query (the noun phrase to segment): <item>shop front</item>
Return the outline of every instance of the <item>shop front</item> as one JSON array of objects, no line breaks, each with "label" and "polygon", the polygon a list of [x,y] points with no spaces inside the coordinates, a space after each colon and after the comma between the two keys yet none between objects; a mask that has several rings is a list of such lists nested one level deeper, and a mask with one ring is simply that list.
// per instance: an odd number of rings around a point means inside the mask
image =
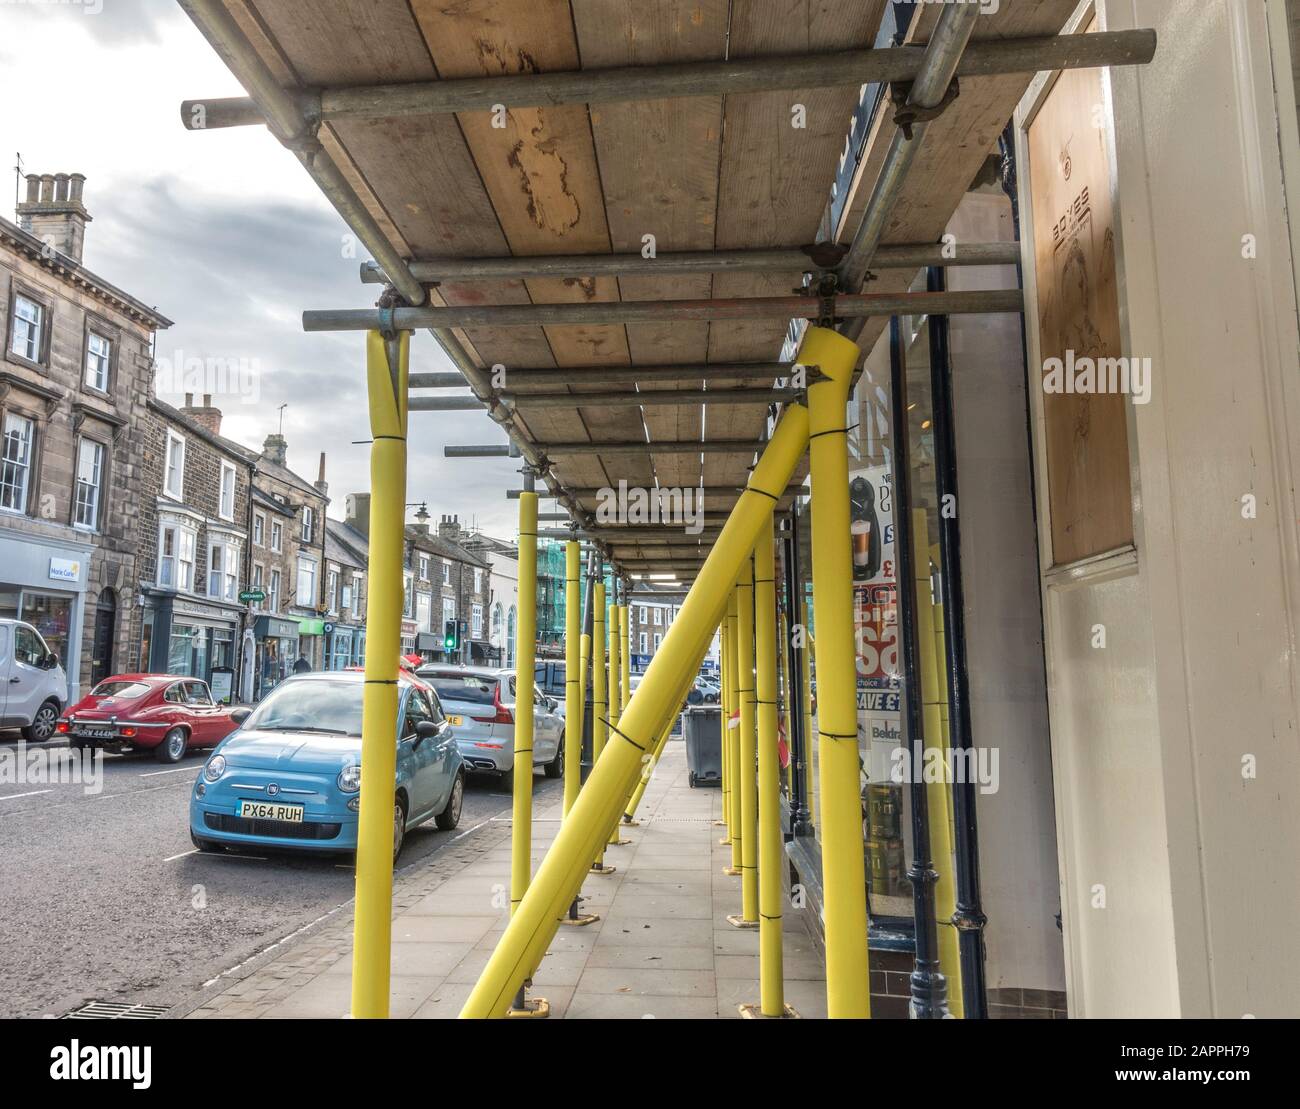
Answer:
[{"label": "shop front", "polygon": [[363,627],[356,627],[327,621],[324,625],[325,649],[325,670],[344,670],[351,667],[364,665],[364,651],[365,631]]},{"label": "shop front", "polygon": [[438,661],[443,651],[443,639],[433,632],[421,632],[416,635],[415,651],[427,661]]},{"label": "shop front", "polygon": [[141,657],[148,672],[194,677],[212,684],[214,671],[233,674],[236,667],[242,608],[180,597],[172,593],[145,591]]},{"label": "shop front", "polygon": [[91,547],[39,542],[6,529],[0,529],[0,618],[21,619],[33,625],[42,635],[51,651],[57,654],[68,679],[70,701],[80,697],[81,642],[84,623],[84,599],[92,552]]},{"label": "shop front", "polygon": [[299,621],[264,615],[258,617],[254,623],[254,699],[259,700],[278,684],[293,673],[293,667],[299,656]]}]

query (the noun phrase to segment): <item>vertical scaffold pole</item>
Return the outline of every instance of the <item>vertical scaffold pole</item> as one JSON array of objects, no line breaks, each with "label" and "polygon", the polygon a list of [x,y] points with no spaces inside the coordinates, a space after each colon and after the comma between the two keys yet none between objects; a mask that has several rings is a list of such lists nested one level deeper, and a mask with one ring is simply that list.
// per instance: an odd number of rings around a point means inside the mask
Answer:
[{"label": "vertical scaffold pole", "polygon": [[719,841],[720,845],[729,846],[731,842],[730,821],[730,791],[731,787],[730,764],[727,727],[731,705],[730,684],[730,639],[728,622],[726,614],[729,610],[729,601],[718,630],[720,645],[719,668],[720,689],[719,698],[720,713],[721,819],[714,824],[726,828]]},{"label": "vertical scaffold pole", "polygon": [[[515,681],[512,836],[511,843],[511,914],[516,912],[531,882],[531,854],[534,724],[534,695],[537,625],[537,524],[538,498],[534,490],[534,473],[529,467],[524,469],[525,490],[519,500],[518,612]],[[528,999],[522,984],[508,1015],[522,1017],[547,1017],[550,1005],[542,998]]]},{"label": "vertical scaffold pole", "polygon": [[372,435],[370,528],[368,574],[367,643],[363,705],[360,808],[356,860],[356,894],[351,1011],[354,1018],[386,1019],[389,1013],[393,855],[395,822],[404,817],[394,795],[399,697],[398,674],[404,592],[403,559],[406,492],[408,385],[410,332],[386,335],[372,331],[367,338],[367,384]]},{"label": "vertical scaffold pole", "polygon": [[582,619],[580,590],[581,564],[580,543],[575,539],[566,544],[566,589],[565,593],[566,657],[566,682],[564,748],[564,790],[563,813],[566,819],[577,799],[581,783],[581,758],[583,723],[584,677],[582,670]]},{"label": "vertical scaffold pole", "polygon": [[754,929],[758,928],[758,887],[755,676],[754,659],[754,576],[752,559],[742,565],[737,587],[737,659],[740,720],[736,743],[737,763],[733,790],[738,792],[739,822],[732,835],[740,837],[742,890],[742,913],[727,918],[734,927]]},{"label": "vertical scaffold pole", "polygon": [[828,1011],[830,1018],[864,1018],[870,1015],[864,849],[856,690],[856,645],[854,629],[849,499],[847,405],[852,376],[860,351],[854,342],[834,333],[814,328],[800,355],[801,364],[817,364],[822,374],[809,388],[813,566],[820,799],[820,826],[822,843]]},{"label": "vertical scaffold pole", "polygon": [[[593,596],[592,664],[593,699],[592,728],[593,732],[592,751],[593,774],[603,752],[608,734],[608,719],[606,645],[606,590],[603,580],[597,580]],[[613,874],[616,868],[604,864],[604,844],[602,843],[590,866],[591,872],[599,874]]]},{"label": "vertical scaffold pole", "polygon": [[[566,608],[566,675],[566,719],[565,734],[566,752],[564,817],[566,821],[581,790],[582,758],[584,749],[592,737],[589,726],[590,665],[594,606],[593,602],[598,563],[598,558],[593,551],[589,558],[583,591],[586,604],[572,603],[572,617]],[[600,919],[599,914],[581,913],[580,885],[572,898],[562,924],[578,927],[593,924]],[[582,629],[577,645],[578,667],[576,676],[571,672],[575,638],[568,629],[572,628],[571,619]],[[577,700],[576,712],[571,700],[576,694]],[[570,545],[575,549],[580,546],[575,542]],[[566,570],[566,578],[574,576]],[[566,605],[570,601],[566,592]]]},{"label": "vertical scaffold pole", "polygon": [[[761,536],[755,554],[755,620],[758,766],[758,806],[760,929],[760,1002],[757,1012],[767,1019],[798,1015],[785,1004],[783,985],[783,903],[785,898],[783,837],[780,822],[780,771],[777,744],[777,634],[774,544],[776,535],[770,521],[765,535]],[[742,1013],[752,1015],[755,1008],[742,1006]]]},{"label": "vertical scaffold pole", "polygon": [[728,602],[727,625],[728,629],[730,678],[729,684],[730,698],[729,712],[723,723],[723,741],[727,747],[730,784],[727,798],[731,863],[723,872],[731,876],[741,876],[743,872],[743,833],[741,819],[741,800],[743,792],[741,785],[739,746],[739,734],[741,710],[738,613],[739,587],[731,592]]},{"label": "vertical scaffold pole", "polygon": [[[614,603],[610,605],[608,630],[609,646],[609,719],[611,732],[617,729],[618,722],[627,703],[624,642],[622,636],[626,607],[618,602],[617,581]],[[618,846],[632,842],[621,838],[619,824],[615,823],[608,840],[608,846]]]}]

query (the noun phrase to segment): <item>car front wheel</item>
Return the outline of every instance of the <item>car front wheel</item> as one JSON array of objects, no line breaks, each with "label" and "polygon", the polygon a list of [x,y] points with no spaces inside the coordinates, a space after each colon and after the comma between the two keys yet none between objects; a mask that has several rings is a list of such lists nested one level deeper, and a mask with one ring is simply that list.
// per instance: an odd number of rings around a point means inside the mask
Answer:
[{"label": "car front wheel", "polygon": [[404,842],[406,826],[406,814],[400,798],[395,799],[394,810],[393,845],[393,861],[395,864],[402,849]]},{"label": "car front wheel", "polygon": [[154,757],[159,763],[170,764],[178,763],[185,755],[188,745],[187,734],[183,728],[173,728],[167,732],[163,740],[154,750]]},{"label": "car front wheel", "polygon": [[453,783],[451,793],[444,809],[434,817],[436,825],[441,830],[448,831],[457,827],[462,813],[464,793],[464,775],[458,773]]},{"label": "car front wheel", "polygon": [[46,702],[39,708],[30,725],[22,727],[21,732],[24,739],[30,742],[43,743],[50,739],[54,733],[58,717],[58,710],[53,702]]}]

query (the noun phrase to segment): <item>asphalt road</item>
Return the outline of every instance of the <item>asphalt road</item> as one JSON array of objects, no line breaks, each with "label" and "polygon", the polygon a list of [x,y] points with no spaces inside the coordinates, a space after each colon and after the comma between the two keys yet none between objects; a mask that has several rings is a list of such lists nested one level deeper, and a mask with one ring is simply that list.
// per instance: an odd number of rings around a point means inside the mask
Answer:
[{"label": "asphalt road", "polygon": [[[190,843],[187,814],[189,793],[206,756],[190,754],[179,767],[166,767],[142,756],[105,756],[102,792],[88,795],[80,784],[0,783],[0,1018],[59,1016],[91,999],[171,1006],[194,996],[204,983],[347,903],[354,893],[354,873],[348,860],[337,856],[199,855]],[[510,815],[511,799],[494,780],[471,777],[458,830],[439,833],[432,822],[408,833],[398,869],[415,866],[485,821]],[[563,782],[546,780],[538,773],[533,784],[538,798],[560,790]],[[0,732],[0,758],[15,747],[17,734]]]}]

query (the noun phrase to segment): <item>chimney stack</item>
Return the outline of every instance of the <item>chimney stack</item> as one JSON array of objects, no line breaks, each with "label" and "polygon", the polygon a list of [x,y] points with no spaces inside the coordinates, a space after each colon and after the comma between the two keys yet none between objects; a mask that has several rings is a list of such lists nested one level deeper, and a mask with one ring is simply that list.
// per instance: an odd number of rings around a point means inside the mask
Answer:
[{"label": "chimney stack", "polygon": [[84,206],[84,174],[27,175],[26,182],[26,197],[16,207],[21,228],[42,240],[50,248],[78,263],[82,262],[86,225],[92,220]]},{"label": "chimney stack", "polygon": [[348,526],[362,535],[369,536],[371,494],[367,493],[349,493],[345,499],[345,521]]},{"label": "chimney stack", "polygon": [[458,516],[448,516],[444,515],[441,519],[438,530],[439,537],[455,542],[459,540],[461,532]]},{"label": "chimney stack", "polygon": [[315,484],[315,488],[324,496],[328,496],[328,485],[326,481],[326,453],[321,451],[319,465],[318,478]]},{"label": "chimney stack", "polygon": [[184,415],[207,430],[212,435],[219,436],[221,428],[223,414],[221,409],[213,405],[211,395],[203,395],[202,404],[197,406],[193,403],[194,399],[193,394],[186,394],[186,404],[181,410]]},{"label": "chimney stack", "polygon": [[268,436],[265,441],[262,456],[265,460],[282,467],[287,466],[287,441],[283,435],[275,433]]}]

